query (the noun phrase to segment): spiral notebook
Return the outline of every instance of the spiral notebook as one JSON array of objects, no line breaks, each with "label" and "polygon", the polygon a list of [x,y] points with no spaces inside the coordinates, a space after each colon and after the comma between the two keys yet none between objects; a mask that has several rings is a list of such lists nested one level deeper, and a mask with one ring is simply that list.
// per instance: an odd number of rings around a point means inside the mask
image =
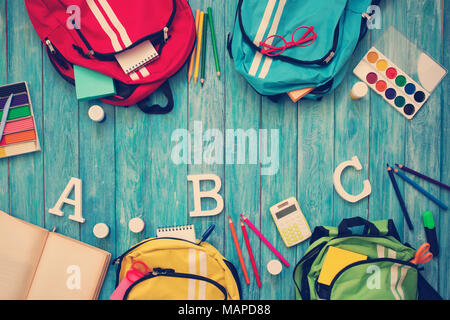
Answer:
[{"label": "spiral notebook", "polygon": [[177,238],[187,240],[193,242],[197,241],[196,240],[195,229],[194,225],[187,225],[183,226],[163,227],[158,228],[157,231],[157,238],[162,238],[166,237],[173,238]]},{"label": "spiral notebook", "polygon": [[150,41],[144,41],[144,42],[130,49],[128,49],[121,53],[115,55],[116,59],[125,73],[129,74],[145,66],[153,61],[159,57],[159,55]]}]

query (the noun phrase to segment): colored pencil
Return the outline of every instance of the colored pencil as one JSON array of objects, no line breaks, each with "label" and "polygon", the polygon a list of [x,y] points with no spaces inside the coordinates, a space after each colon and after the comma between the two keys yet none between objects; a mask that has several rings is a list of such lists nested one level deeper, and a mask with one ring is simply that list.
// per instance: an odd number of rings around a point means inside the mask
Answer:
[{"label": "colored pencil", "polygon": [[410,217],[408,212],[403,198],[401,194],[395,178],[393,172],[392,168],[387,163],[387,171],[392,184],[399,202],[405,219],[410,230],[414,230]]},{"label": "colored pencil", "polygon": [[209,6],[207,10],[209,22],[211,34],[213,49],[217,75],[220,80],[221,71],[220,73],[220,67],[218,53],[216,39],[214,24],[213,19],[212,10]]},{"label": "colored pencil", "polygon": [[230,216],[229,217],[229,224],[233,239],[238,256],[244,275],[245,281],[248,285],[250,282],[247,271],[242,254],[241,248],[240,248],[236,232],[235,228]]},{"label": "colored pencil", "polygon": [[208,15],[206,12],[204,15],[204,19],[203,34],[201,60],[202,58],[201,65],[201,83],[202,87],[205,81],[205,72],[206,62],[207,42],[207,32],[208,22],[207,24],[208,19]]},{"label": "colored pencil", "polygon": [[[198,39],[197,40],[191,55],[189,68],[188,75],[188,82],[189,84],[193,73],[197,45]],[[200,14],[200,10],[197,10],[196,13],[195,24],[196,22],[196,34],[198,38],[199,23]]]},{"label": "colored pencil", "polygon": [[290,266],[289,262],[278,252],[275,248],[262,234],[250,221],[250,220],[241,214],[241,216],[244,221],[250,228],[263,242],[288,268]]},{"label": "colored pencil", "polygon": [[194,72],[194,80],[195,84],[197,83],[199,76],[199,72],[201,53],[202,49],[203,31],[204,12],[202,11],[201,10],[200,15],[199,26],[198,39],[196,57]]},{"label": "colored pencil", "polygon": [[436,204],[441,208],[444,210],[448,210],[448,207],[438,199],[428,192],[414,181],[412,180],[408,177],[402,172],[397,169],[394,169],[394,172],[404,180],[408,183],[415,188],[425,196]]},{"label": "colored pencil", "polygon": [[13,95],[14,94],[11,94],[5,104],[3,110],[2,118],[0,124],[0,142],[2,139],[4,130],[7,122],[9,111],[10,106],[12,101]]},{"label": "colored pencil", "polygon": [[244,222],[240,218],[241,227],[246,245],[250,258],[253,270],[257,284],[258,288],[262,286],[256,264],[255,259],[253,254],[248,236]]},{"label": "colored pencil", "polygon": [[405,166],[400,164],[396,164],[396,166],[402,170],[417,176],[429,182],[444,188],[448,190],[450,190],[450,186],[443,183],[425,175],[416,171]]}]

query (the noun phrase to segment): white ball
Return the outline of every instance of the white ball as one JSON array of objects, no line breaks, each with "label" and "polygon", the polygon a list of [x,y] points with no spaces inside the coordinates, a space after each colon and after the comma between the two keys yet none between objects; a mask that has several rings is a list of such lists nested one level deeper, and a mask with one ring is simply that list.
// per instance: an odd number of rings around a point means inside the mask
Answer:
[{"label": "white ball", "polygon": [[134,233],[139,233],[143,231],[145,226],[145,225],[144,221],[140,218],[137,217],[132,219],[129,222],[129,229]]},{"label": "white ball", "polygon": [[99,223],[94,226],[93,231],[94,234],[97,238],[102,239],[107,237],[109,233],[109,228],[106,224],[102,223]]}]

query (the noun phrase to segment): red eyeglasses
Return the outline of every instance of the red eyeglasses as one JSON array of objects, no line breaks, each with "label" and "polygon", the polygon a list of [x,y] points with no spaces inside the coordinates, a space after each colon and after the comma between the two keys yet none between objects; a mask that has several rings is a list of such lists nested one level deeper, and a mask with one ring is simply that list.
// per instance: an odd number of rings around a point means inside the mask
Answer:
[{"label": "red eyeglasses", "polygon": [[[285,38],[281,36],[277,35],[273,35],[268,37],[264,42],[260,42],[260,46],[262,46],[261,53],[270,56],[276,56],[281,54],[287,49],[295,46],[300,47],[306,47],[312,44],[316,40],[317,36],[313,26],[308,27],[304,26],[296,28],[292,35],[292,42],[287,42]],[[295,41],[295,35],[299,29],[307,29],[301,38]],[[272,45],[275,39],[275,38],[279,38],[284,42],[284,46],[278,46]]]}]

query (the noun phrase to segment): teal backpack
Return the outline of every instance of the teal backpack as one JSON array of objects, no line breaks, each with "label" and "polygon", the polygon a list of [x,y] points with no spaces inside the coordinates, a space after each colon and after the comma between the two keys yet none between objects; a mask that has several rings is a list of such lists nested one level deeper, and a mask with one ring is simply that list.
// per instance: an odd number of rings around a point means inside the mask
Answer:
[{"label": "teal backpack", "polygon": [[374,23],[367,11],[371,5],[378,5],[380,0],[245,0],[239,0],[237,9],[233,34],[228,40],[228,50],[234,61],[236,70],[244,77],[259,94],[272,97],[292,91],[307,88],[316,88],[305,97],[312,99],[317,99],[330,92],[340,84],[348,68],[349,60],[359,42],[364,36],[367,30],[367,23]]},{"label": "teal backpack", "polygon": [[[338,227],[316,227],[310,240],[310,246],[304,256],[295,267],[293,276],[296,289],[296,295],[298,300],[315,300],[319,299],[332,300],[413,300],[417,299],[430,300],[438,300],[442,299],[420,274],[421,266],[409,261],[415,257],[416,250],[400,241],[397,231],[392,220],[383,220],[370,222],[360,217],[355,217],[348,219],[343,219]],[[342,268],[325,284],[318,281],[326,256],[330,246],[366,256],[367,259],[354,262]],[[357,227],[365,227],[361,233],[352,233],[351,229]]]}]

